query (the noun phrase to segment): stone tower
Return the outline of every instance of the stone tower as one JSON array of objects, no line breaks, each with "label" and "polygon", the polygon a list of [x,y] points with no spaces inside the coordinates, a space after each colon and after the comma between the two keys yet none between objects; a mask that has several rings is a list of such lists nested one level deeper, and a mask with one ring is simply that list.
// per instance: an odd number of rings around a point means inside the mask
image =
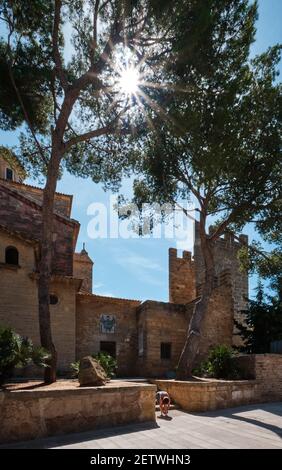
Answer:
[{"label": "stone tower", "polygon": [[[194,255],[192,260],[190,252],[184,251],[182,257],[177,257],[177,250],[173,248],[169,248],[169,301],[173,303],[184,304],[189,303],[200,295],[201,286],[204,280],[204,263],[201,250],[198,226],[196,222],[195,227],[195,232]],[[248,285],[248,273],[240,271],[240,266],[237,257],[238,251],[242,245],[240,241],[245,244],[249,243],[247,235],[240,235],[238,243],[230,234],[225,234],[223,238],[219,238],[214,244],[213,251],[216,274],[218,281],[225,273],[229,273],[231,285],[231,292],[234,309],[234,318],[242,322],[242,316],[241,311],[247,309],[247,300],[249,292]],[[236,330],[234,329],[235,336],[233,340],[236,345],[240,339],[236,337]]]},{"label": "stone tower", "polygon": [[182,257],[177,257],[177,249],[171,248],[169,250],[169,302],[173,303],[182,304],[186,304],[195,299],[196,295],[195,272],[195,264],[191,256],[191,252],[183,251]]},{"label": "stone tower", "polygon": [[83,248],[80,253],[74,253],[73,258],[73,274],[75,278],[83,279],[81,290],[85,292],[92,293],[92,289],[93,275],[92,276],[93,268],[93,262],[89,256],[83,243]]},{"label": "stone tower", "polygon": [[[248,273],[240,271],[239,259],[237,258],[238,252],[242,245],[240,241],[244,244],[248,244],[248,235],[239,235],[239,241],[236,241],[231,234],[225,234],[223,238],[218,238],[214,244],[213,252],[216,274],[217,278],[223,271],[229,271],[231,276],[232,294],[234,305],[234,318],[241,322],[242,319],[241,311],[246,309],[247,305],[246,297],[247,299],[249,294],[248,281]],[[195,274],[196,292],[199,293],[199,288],[203,281],[204,277],[204,264],[200,244],[200,240],[198,228],[198,224],[196,222],[195,227],[194,262],[195,264]]]}]

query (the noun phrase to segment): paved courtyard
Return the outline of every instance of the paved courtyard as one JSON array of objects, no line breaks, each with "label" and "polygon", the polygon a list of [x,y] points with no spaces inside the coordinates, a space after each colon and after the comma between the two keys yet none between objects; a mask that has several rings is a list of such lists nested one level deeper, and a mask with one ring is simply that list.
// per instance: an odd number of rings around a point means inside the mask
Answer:
[{"label": "paved courtyard", "polygon": [[75,449],[79,448],[92,449],[174,449],[178,448],[187,449],[206,449],[221,448],[225,449],[244,448],[263,448],[282,449],[282,402],[246,406],[197,414],[193,414],[175,410],[171,411],[171,420],[157,419],[157,424],[137,424],[101,430],[48,438],[4,447],[23,448],[52,448]]}]

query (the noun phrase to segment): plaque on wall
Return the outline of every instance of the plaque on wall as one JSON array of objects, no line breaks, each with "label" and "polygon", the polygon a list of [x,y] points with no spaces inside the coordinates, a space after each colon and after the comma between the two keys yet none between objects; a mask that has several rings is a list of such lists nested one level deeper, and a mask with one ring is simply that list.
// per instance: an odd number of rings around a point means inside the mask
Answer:
[{"label": "plaque on wall", "polygon": [[116,325],[116,320],[114,315],[104,314],[100,316],[100,327],[101,333],[107,333],[105,334],[111,333],[115,333]]}]

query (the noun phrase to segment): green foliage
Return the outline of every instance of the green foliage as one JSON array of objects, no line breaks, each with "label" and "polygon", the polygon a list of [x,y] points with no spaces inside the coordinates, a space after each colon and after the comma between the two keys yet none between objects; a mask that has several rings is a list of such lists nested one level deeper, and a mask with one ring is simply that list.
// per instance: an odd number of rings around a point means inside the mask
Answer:
[{"label": "green foliage", "polygon": [[257,288],[256,300],[249,300],[249,307],[247,311],[243,312],[244,320],[243,324],[235,320],[235,324],[244,343],[244,345],[238,348],[241,352],[252,353],[266,353],[270,352],[270,345],[272,341],[281,340],[282,338],[282,286],[277,286],[277,293],[273,296],[265,296],[263,289],[262,283],[260,282]]},{"label": "green foliage", "polygon": [[[103,352],[99,352],[98,354],[94,355],[91,356],[98,361],[105,371],[108,377],[111,378],[115,377],[117,366],[117,361],[112,356],[108,354]],[[72,363],[71,362],[70,367],[72,371],[72,377],[77,378],[79,373],[80,361],[76,361]]]},{"label": "green foliage", "polygon": [[[218,218],[215,223],[222,233],[227,229],[240,232],[246,223],[255,220],[256,227],[265,218],[266,212],[271,210],[272,219],[278,219],[278,202],[281,197],[281,113],[282,103],[281,84],[277,83],[278,67],[281,55],[281,45],[275,45],[253,60],[250,59],[250,48],[255,36],[255,21],[257,17],[257,4],[244,0],[231,0],[196,2],[196,17],[201,19],[201,29],[192,29],[193,42],[185,41],[187,31],[185,23],[175,33],[177,40],[175,44],[176,56],[164,73],[173,85],[173,91],[163,105],[167,117],[167,121],[157,120],[154,132],[149,132],[144,140],[144,154],[137,167],[141,175],[135,183],[135,202],[180,203],[193,200],[205,226],[209,217]],[[186,43],[189,53],[182,55],[182,46]]]},{"label": "green foliage", "polygon": [[[100,181],[117,186],[125,172],[125,163],[132,159],[132,153],[136,151],[134,139],[128,135],[130,128],[136,128],[134,135],[144,135],[147,122],[144,114],[152,108],[140,94],[139,101],[120,95],[116,87],[121,66],[125,67],[127,63],[124,44],[128,44],[127,52],[132,51],[134,65],[140,64],[140,73],[146,72],[148,81],[160,81],[164,61],[174,57],[173,36],[170,32],[172,24],[180,23],[181,13],[191,10],[192,0],[176,0],[172,3],[167,0],[117,0],[102,2],[90,0],[74,0],[70,2],[59,2],[39,0],[0,0],[0,23],[1,27],[0,50],[0,128],[10,130],[26,124],[25,131],[20,140],[20,148],[23,159],[36,178],[40,172],[46,174],[46,165],[50,160],[52,145],[51,130],[56,128],[60,114],[60,109],[64,109],[64,114],[71,115],[69,122],[64,123],[62,141],[67,141],[87,132],[101,128],[109,128],[104,133],[75,143],[64,150],[64,157],[61,166],[76,175],[90,177],[96,182]],[[160,99],[164,94],[143,84],[142,89],[150,99]],[[81,87],[76,99],[71,105],[71,110],[67,112],[62,103],[67,102],[77,86]],[[57,36],[54,32],[55,8],[61,3]],[[113,121],[117,128],[119,132],[113,132]],[[130,112],[122,112],[129,104]],[[60,60],[55,61],[55,49]],[[34,132],[38,141],[34,143]],[[39,142],[42,149],[38,153]]]},{"label": "green foliage", "polygon": [[0,145],[0,156],[5,159],[5,160],[8,164],[10,168],[14,169],[22,179],[26,179],[27,174],[24,168],[20,163],[16,155],[9,149],[5,147]]},{"label": "green foliage", "polygon": [[73,378],[77,378],[79,373],[79,371],[80,361],[76,361],[70,364],[70,368],[72,372],[72,376]]},{"label": "green foliage", "polygon": [[52,14],[53,2],[46,2],[42,0],[24,1],[13,1],[1,0],[0,5],[0,13],[2,21],[2,33],[10,33],[9,40],[4,40],[5,34],[0,38],[0,127],[5,130],[12,130],[24,123],[26,118],[11,79],[11,71],[31,124],[36,131],[45,133],[49,120],[49,114],[51,110],[51,94],[47,87],[52,75],[51,54],[52,50],[48,34],[52,25]]},{"label": "green foliage", "polygon": [[235,380],[239,378],[239,372],[234,362],[234,358],[235,354],[233,349],[225,345],[218,345],[210,350],[207,360],[202,363],[199,368],[198,368],[193,371],[194,375],[202,376],[207,377],[219,379],[226,379]]},{"label": "green foliage", "polygon": [[40,347],[35,347],[30,339],[21,336],[17,334],[10,328],[0,327],[0,384],[2,384],[5,380],[13,375],[14,368],[19,367],[23,367],[33,362],[36,365],[40,367],[48,367],[46,362],[50,356],[47,351]]},{"label": "green foliage", "polygon": [[107,375],[109,378],[113,378],[115,376],[117,367],[117,360],[107,353],[103,352],[99,352],[98,354],[92,356],[96,359],[97,359],[100,364],[104,369],[106,371]]}]

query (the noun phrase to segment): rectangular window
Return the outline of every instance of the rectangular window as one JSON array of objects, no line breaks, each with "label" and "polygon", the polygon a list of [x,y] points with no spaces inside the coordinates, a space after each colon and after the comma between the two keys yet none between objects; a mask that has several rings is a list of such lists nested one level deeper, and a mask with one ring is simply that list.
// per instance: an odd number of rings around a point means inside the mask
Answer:
[{"label": "rectangular window", "polygon": [[100,344],[100,352],[108,353],[110,355],[115,358],[116,358],[116,342],[105,341],[101,341]]},{"label": "rectangular window", "polygon": [[171,343],[161,343],[161,348],[160,352],[161,356],[161,359],[171,359]]},{"label": "rectangular window", "polygon": [[6,179],[12,181],[13,181],[13,170],[9,168],[6,168]]}]

